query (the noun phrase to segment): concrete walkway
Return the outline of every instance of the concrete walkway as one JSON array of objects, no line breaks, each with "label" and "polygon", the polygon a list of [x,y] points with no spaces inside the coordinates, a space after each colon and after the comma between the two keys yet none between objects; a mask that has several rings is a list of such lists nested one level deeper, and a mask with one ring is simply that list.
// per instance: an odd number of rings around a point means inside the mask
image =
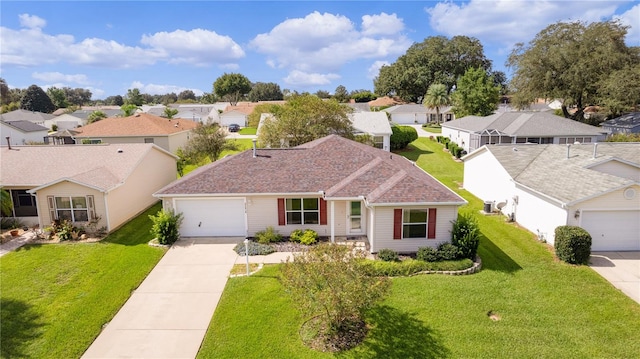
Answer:
[{"label": "concrete walkway", "polygon": [[640,252],[635,251],[629,252],[594,252],[591,254],[589,266],[607,280],[615,287],[640,304]]},{"label": "concrete walkway", "polygon": [[10,252],[15,250],[20,247],[26,244],[31,240],[37,236],[33,231],[27,231],[22,233],[19,237],[16,237],[8,242],[4,243],[5,244],[0,244],[0,257],[1,257]]},{"label": "concrete walkway", "polygon": [[[232,250],[234,246],[245,238],[229,238],[225,239],[181,239],[172,246],[152,271],[84,354],[81,358],[195,358],[227,281],[231,269],[236,262],[244,264],[245,258],[239,256]],[[278,263],[291,253],[275,253],[268,256],[256,256],[250,257],[252,263]]]}]

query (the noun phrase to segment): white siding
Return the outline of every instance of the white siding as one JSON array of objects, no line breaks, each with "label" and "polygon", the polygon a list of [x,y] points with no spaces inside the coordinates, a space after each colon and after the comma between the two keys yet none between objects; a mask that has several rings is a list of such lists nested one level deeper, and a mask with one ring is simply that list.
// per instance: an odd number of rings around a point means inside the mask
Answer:
[{"label": "white siding", "polygon": [[515,193],[515,186],[510,176],[490,152],[486,151],[477,154],[465,161],[464,166],[464,178],[463,187],[471,193],[484,201],[491,201],[497,203],[507,201],[507,205],[501,210],[507,215],[513,212],[513,196]]},{"label": "white siding", "polygon": [[446,127],[442,127],[442,136],[450,138],[454,142],[468,152],[471,152],[470,147],[470,133],[463,131]]},{"label": "white siding", "polygon": [[[392,249],[398,252],[415,252],[421,247],[434,247],[443,242],[449,242],[451,239],[452,221],[457,220],[457,207],[453,206],[430,206],[429,208],[437,208],[436,221],[436,238],[432,239],[406,239],[394,240],[393,235],[394,225],[393,221],[394,215],[394,207],[375,207],[373,218],[374,224],[372,227],[375,233],[371,245],[371,252],[377,252],[381,249],[387,248]],[[424,207],[404,207],[407,208],[426,208]]]},{"label": "white siding", "polygon": [[247,119],[247,115],[243,113],[235,111],[224,113],[220,115],[219,122],[222,126],[228,126],[231,124],[237,124],[245,128]]},{"label": "white siding", "polygon": [[10,141],[12,146],[24,145],[30,142],[37,142],[41,143],[44,142],[44,137],[48,135],[48,130],[29,132],[22,132],[14,128],[8,126],[3,123],[0,123],[0,138],[1,136],[0,146],[7,146],[7,142],[6,137],[10,137]]},{"label": "white siding", "polygon": [[562,225],[567,225],[568,211],[561,208],[559,204],[551,201],[548,201],[518,187],[515,192],[518,197],[518,204],[515,211],[515,218],[516,222],[533,233],[544,238],[548,243],[553,244],[555,228]]}]

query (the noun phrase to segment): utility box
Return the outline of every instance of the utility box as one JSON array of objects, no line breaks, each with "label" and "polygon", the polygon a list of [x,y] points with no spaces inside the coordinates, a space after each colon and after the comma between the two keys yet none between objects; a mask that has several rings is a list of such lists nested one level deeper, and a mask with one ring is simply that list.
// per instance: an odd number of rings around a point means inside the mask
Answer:
[{"label": "utility box", "polygon": [[491,201],[485,201],[484,204],[484,209],[483,209],[485,213],[492,213],[493,209],[493,202]]}]

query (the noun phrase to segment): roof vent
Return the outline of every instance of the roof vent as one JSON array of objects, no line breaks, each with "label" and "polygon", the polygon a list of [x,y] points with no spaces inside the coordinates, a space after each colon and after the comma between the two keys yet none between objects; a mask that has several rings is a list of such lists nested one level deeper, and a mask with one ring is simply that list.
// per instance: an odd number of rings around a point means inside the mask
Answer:
[{"label": "roof vent", "polygon": [[118,149],[117,152],[118,153],[123,153],[124,151],[122,149]]}]

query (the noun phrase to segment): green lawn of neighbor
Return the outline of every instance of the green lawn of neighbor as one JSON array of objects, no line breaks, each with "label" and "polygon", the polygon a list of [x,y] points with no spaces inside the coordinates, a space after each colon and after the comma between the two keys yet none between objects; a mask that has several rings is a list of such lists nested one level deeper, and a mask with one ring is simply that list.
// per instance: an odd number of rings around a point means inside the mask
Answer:
[{"label": "green lawn of neighbor", "polygon": [[238,133],[241,135],[256,135],[257,129],[258,128],[250,127],[243,127]]},{"label": "green lawn of neighbor", "polygon": [[1,321],[0,326],[0,358],[79,358],[101,331],[103,325],[109,322],[164,254],[167,250],[147,245],[153,236],[149,233],[152,224],[147,215],[156,213],[161,207],[158,203],[98,243],[76,243],[27,245],[0,258],[0,281],[1,285],[0,302]]},{"label": "green lawn of neighbor", "polygon": [[[225,156],[230,155],[241,152],[248,149],[251,149],[253,145],[252,143],[252,139],[242,138],[238,139],[228,139],[227,141],[236,144],[236,150],[225,150],[221,153],[220,158],[224,158]],[[198,168],[207,164],[211,163],[211,160],[207,157],[203,162],[195,165],[191,164],[184,167],[184,174],[185,175]]]},{"label": "green lawn of neighbor", "polygon": [[[371,330],[365,342],[351,351],[336,354],[320,353],[307,349],[299,339],[298,331],[305,318],[301,318],[278,280],[279,266],[268,266],[250,277],[233,278],[228,282],[199,353],[198,358],[520,358],[640,358],[640,306],[615,288],[587,266],[573,266],[556,261],[549,246],[537,241],[533,234],[505,221],[503,216],[481,216],[482,201],[461,189],[463,163],[453,161],[437,142],[422,138],[414,142],[410,150],[402,153],[464,197],[469,203],[460,212],[476,214],[482,233],[479,254],[483,262],[483,271],[467,276],[425,275],[393,279],[392,294],[367,316]],[[495,313],[494,321],[488,316]]]}]

